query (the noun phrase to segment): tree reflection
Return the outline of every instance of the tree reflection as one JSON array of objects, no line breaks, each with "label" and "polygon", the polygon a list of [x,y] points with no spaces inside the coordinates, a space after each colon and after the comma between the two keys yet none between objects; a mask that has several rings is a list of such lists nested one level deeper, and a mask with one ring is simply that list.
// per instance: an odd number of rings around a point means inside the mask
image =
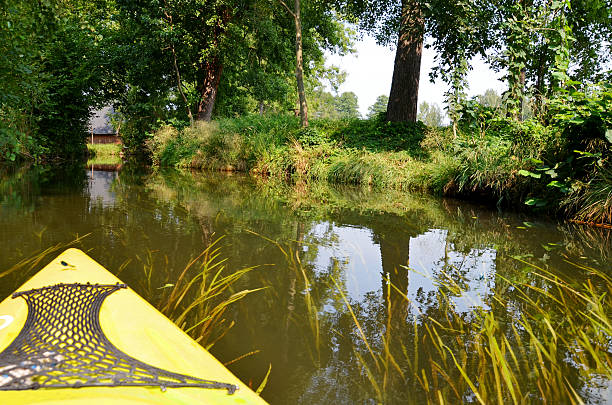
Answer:
[{"label": "tree reflection", "polygon": [[[42,174],[27,170],[1,173],[0,229],[2,240],[0,263],[4,269],[32,251],[91,232],[80,246],[152,302],[158,302],[166,294],[164,286],[176,279],[185,266],[218,236],[226,235],[221,244],[228,271],[254,266],[259,267],[242,278],[235,289],[268,287],[225,312],[228,322],[237,324],[212,350],[221,361],[230,361],[254,350],[260,352],[230,365],[231,370],[256,388],[272,363],[272,372],[263,396],[272,403],[410,403],[437,402],[436,389],[451,403],[476,401],[456,364],[471,372],[470,377],[495,375],[478,360],[492,346],[486,331],[495,330],[516,349],[517,359],[532,359],[537,349],[525,343],[534,337],[551,344],[551,337],[542,330],[528,331],[519,324],[527,314],[528,301],[541,302],[553,327],[567,328],[567,315],[549,299],[543,300],[539,291],[554,291],[558,286],[549,279],[533,276],[534,271],[513,257],[522,257],[584,285],[590,282],[601,297],[607,289],[590,271],[569,266],[564,258],[586,256],[601,269],[609,269],[609,235],[576,231],[572,227],[533,222],[519,215],[502,214],[473,206],[392,191],[378,192],[360,188],[332,187],[319,184],[290,185],[255,181],[243,176],[167,171],[152,173],[125,165],[119,174],[112,175],[99,192],[91,192],[84,167],[77,173]],[[566,359],[567,345],[559,343],[555,366],[566,367],[568,378],[577,390],[584,388],[584,371]],[[0,286],[1,293],[9,294],[27,275],[16,275]],[[526,383],[534,403],[541,388]],[[523,370],[527,361],[519,360],[521,377],[534,370]],[[62,178],[74,175],[77,180],[62,186]],[[580,301],[574,297],[566,303],[569,309]],[[520,294],[514,285],[531,285]]]}]

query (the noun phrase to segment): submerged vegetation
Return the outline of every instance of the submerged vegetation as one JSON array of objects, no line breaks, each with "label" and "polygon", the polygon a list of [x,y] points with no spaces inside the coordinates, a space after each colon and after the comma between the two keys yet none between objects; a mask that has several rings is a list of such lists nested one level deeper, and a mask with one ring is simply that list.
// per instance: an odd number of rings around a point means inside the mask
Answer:
[{"label": "submerged vegetation", "polygon": [[[208,247],[195,258],[188,263],[175,281],[171,279],[163,286],[159,288],[164,292],[151,301],[168,317],[203,346],[209,349],[231,329],[235,323],[224,318],[224,314],[228,307],[251,293],[260,289],[234,291],[235,285],[246,273],[250,272],[253,268],[242,269],[230,272],[226,270],[225,259],[221,258],[221,249],[218,244],[222,237],[212,241]],[[150,268],[144,271],[149,274],[155,269]]]},{"label": "submerged vegetation", "polygon": [[[234,326],[234,322],[225,320],[224,314],[228,307],[250,294],[261,289],[246,289],[236,290],[236,284],[244,275],[254,269],[253,267],[231,271],[226,270],[226,259],[222,258],[219,242],[222,238],[216,238],[197,256],[191,259],[184,269],[177,274],[169,269],[167,256],[162,262],[166,264],[166,268],[158,268],[152,252],[148,251],[144,257],[136,255],[137,263],[142,266],[143,277],[137,285],[130,285],[146,299],[208,350]],[[91,235],[83,235],[68,243],[58,243],[28,257],[0,272],[0,279],[3,285],[19,285],[33,275],[63,250],[73,247],[84,249],[84,241]],[[110,269],[118,278],[131,263],[130,259],[115,269]],[[4,297],[11,293],[10,288],[0,290],[0,296]]]},{"label": "submerged vegetation", "polygon": [[[587,273],[585,278],[565,279],[547,270],[526,264],[525,271],[529,272],[532,280],[528,282],[507,280],[499,276],[495,280],[497,294],[486,303],[487,308],[476,308],[469,314],[459,312],[452,298],[462,295],[464,281],[456,269],[450,268],[434,282],[438,285],[437,308],[414,314],[415,305],[399,289],[389,282],[387,298],[387,326],[380,336],[368,338],[361,333],[362,342],[354,342],[354,356],[365,372],[363,379],[381,403],[394,402],[401,390],[396,384],[403,382],[429,403],[509,403],[514,404],[537,403],[565,403],[570,404],[597,403],[606,398],[612,376],[612,356],[609,338],[612,334],[612,279],[607,275],[591,268],[581,268]],[[361,330],[360,320],[353,314],[356,329]],[[412,310],[407,325],[400,322]],[[352,315],[351,303],[346,304]],[[417,402],[406,398],[409,403]]]}]

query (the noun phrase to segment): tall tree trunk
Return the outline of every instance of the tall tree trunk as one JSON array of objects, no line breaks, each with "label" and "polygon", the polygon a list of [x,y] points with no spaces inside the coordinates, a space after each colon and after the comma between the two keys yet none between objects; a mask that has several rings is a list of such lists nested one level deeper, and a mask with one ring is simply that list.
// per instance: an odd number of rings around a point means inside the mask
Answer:
[{"label": "tall tree trunk", "polygon": [[519,81],[520,85],[520,92],[521,96],[520,103],[520,110],[519,115],[520,121],[523,121],[525,117],[525,114],[524,114],[526,106],[525,99],[525,94],[526,74],[526,70],[527,69],[523,68],[520,73]]},{"label": "tall tree trunk", "polygon": [[223,65],[219,57],[216,56],[211,58],[211,60],[204,65],[204,79],[199,88],[201,96],[197,112],[197,120],[211,121],[213,109],[223,69]]},{"label": "tall tree trunk", "polygon": [[387,121],[400,122],[416,122],[417,116],[419,80],[424,33],[424,21],[420,0],[402,0],[402,14],[394,67],[392,82],[386,117]]},{"label": "tall tree trunk", "polygon": [[296,32],[296,77],[299,102],[299,108],[302,127],[308,127],[308,109],[305,94],[303,72],[303,53],[302,38],[301,15],[301,9],[300,0],[295,0],[293,11],[283,0],[278,0],[280,4],[284,7],[294,20]]},{"label": "tall tree trunk", "polygon": [[302,127],[308,127],[308,112],[307,103],[305,95],[303,72],[303,59],[302,36],[300,0],[295,0],[295,9],[294,18],[296,30],[296,75],[298,92],[301,123]]}]

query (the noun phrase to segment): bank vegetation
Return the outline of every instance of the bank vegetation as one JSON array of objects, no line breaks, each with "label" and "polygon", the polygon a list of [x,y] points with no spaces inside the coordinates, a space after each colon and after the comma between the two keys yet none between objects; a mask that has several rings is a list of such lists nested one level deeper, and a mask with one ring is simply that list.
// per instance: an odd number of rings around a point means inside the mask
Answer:
[{"label": "bank vegetation", "polygon": [[550,101],[545,115],[521,121],[506,117],[500,108],[487,107],[473,100],[464,103],[456,131],[451,127],[427,127],[421,123],[393,123],[385,121],[382,115],[369,119],[313,120],[308,128],[301,128],[297,118],[286,116],[261,117],[257,115],[197,123],[183,127],[162,125],[146,142],[155,165],[211,170],[243,171],[294,181],[323,181],[338,183],[369,185],[374,187],[427,192],[440,195],[482,200],[502,206],[523,207],[527,206],[561,214],[576,220],[606,227],[612,222],[612,171],[610,155],[612,143],[612,94],[610,87],[603,86],[567,93],[562,100]]}]

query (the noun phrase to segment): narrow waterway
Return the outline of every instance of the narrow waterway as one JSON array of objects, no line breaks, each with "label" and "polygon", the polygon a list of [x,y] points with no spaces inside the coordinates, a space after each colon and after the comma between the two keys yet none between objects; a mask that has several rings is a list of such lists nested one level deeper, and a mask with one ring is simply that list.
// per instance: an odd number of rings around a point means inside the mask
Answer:
[{"label": "narrow waterway", "polygon": [[[77,245],[156,305],[168,285],[173,284],[186,265],[218,237],[227,272],[255,266],[233,289],[267,287],[245,297],[224,313],[225,320],[236,323],[211,351],[224,363],[251,352],[246,358],[233,362],[228,368],[256,389],[270,369],[269,379],[262,395],[273,404],[329,404],[376,403],[376,388],[369,385],[358,355],[365,337],[374,350],[389,341],[381,337],[394,325],[412,331],[412,320],[423,314],[438,316],[440,281],[450,276],[461,288],[447,292],[456,312],[468,318],[475,312],[488,310],[492,299],[499,295],[518,304],[507,310],[520,317],[519,297],[513,298],[507,282],[535,283],[545,289],[541,279],[534,279],[526,262],[574,279],[588,278],[588,272],[574,264],[612,273],[612,232],[500,211],[483,206],[405,193],[313,184],[283,184],[237,175],[169,171],[153,172],[128,168],[118,171],[71,167],[59,169],[0,168],[0,296],[2,300],[31,275],[16,271],[3,276],[5,269],[52,246],[85,236]],[[385,378],[385,390],[395,391],[392,402],[419,401],[419,394],[402,378]],[[597,402],[605,402],[612,394],[607,380],[593,386],[587,381],[577,384]],[[393,290],[404,295],[400,300],[387,299]],[[568,378],[580,379],[580,371]]]}]

